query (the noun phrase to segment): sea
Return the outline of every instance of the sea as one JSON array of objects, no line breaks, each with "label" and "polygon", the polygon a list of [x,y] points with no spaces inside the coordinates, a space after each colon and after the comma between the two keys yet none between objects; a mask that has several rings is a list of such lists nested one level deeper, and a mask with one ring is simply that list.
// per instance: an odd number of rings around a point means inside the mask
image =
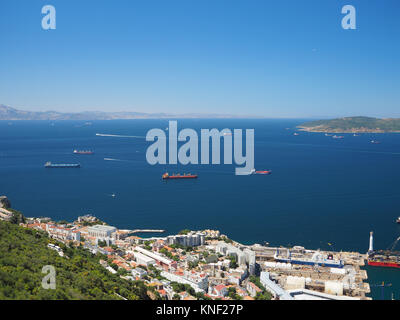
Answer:
[{"label": "sea", "polygon": [[[80,215],[91,214],[121,229],[165,229],[167,234],[174,234],[185,228],[194,230],[217,229],[231,238],[244,244],[265,243],[275,246],[299,245],[312,249],[325,249],[367,252],[370,231],[374,231],[374,248],[389,249],[400,234],[400,226],[394,222],[400,214],[400,172],[398,168],[400,157],[400,134],[341,134],[344,139],[335,139],[322,133],[299,132],[295,127],[308,119],[177,119],[179,129],[191,128],[198,132],[202,129],[255,129],[255,170],[272,170],[272,175],[235,176],[236,164],[196,165],[150,165],[146,160],[146,150],[153,143],[146,141],[145,136],[150,129],[159,128],[168,134],[169,119],[136,119],[134,120],[89,121],[0,121],[0,195],[7,195],[14,208],[23,212],[25,216],[45,216],[54,219],[71,221]],[[400,269],[366,267],[373,299],[400,299]],[[161,177],[164,172],[198,174],[198,179],[188,180],[163,181]],[[55,163],[81,163],[80,169],[45,169],[44,164],[48,161]],[[95,151],[93,155],[73,155],[74,149]],[[142,234],[146,237],[160,234]]]}]

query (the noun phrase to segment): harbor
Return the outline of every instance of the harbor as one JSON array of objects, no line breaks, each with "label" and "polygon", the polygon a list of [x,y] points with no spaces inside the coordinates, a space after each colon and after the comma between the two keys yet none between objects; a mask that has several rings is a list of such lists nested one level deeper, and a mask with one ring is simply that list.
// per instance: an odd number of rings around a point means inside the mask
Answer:
[{"label": "harbor", "polygon": [[[371,292],[370,287],[367,282],[368,276],[366,271],[362,269],[365,265],[367,255],[356,252],[340,252],[317,250],[310,250],[300,246],[296,246],[292,248],[276,247],[268,247],[257,245],[248,247],[252,250],[256,252],[256,260],[262,271],[268,272],[273,279],[284,289],[290,292],[297,292],[296,295],[302,292],[303,298],[322,299],[330,299],[334,300],[338,295],[349,299],[368,300],[372,298],[366,296]],[[293,257],[284,259],[282,257]],[[276,254],[280,251],[280,255]]]}]

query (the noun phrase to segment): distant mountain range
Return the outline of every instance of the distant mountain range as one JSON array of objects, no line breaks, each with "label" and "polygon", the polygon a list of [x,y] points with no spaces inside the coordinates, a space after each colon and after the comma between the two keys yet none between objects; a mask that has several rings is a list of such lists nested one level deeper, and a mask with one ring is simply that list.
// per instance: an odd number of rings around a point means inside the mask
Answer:
[{"label": "distant mountain range", "polygon": [[400,132],[400,119],[392,118],[383,119],[368,117],[356,116],[358,117],[350,117],[340,118],[328,120],[321,120],[305,122],[297,127],[301,130],[311,132],[341,133],[373,133],[396,132]]},{"label": "distant mountain range", "polygon": [[105,120],[128,119],[148,119],[171,118],[240,118],[240,116],[219,114],[211,114],[189,113],[185,114],[153,113],[127,112],[110,112],[90,111],[74,113],[66,113],[54,111],[48,111],[40,112],[19,110],[5,105],[0,105],[0,120]]}]

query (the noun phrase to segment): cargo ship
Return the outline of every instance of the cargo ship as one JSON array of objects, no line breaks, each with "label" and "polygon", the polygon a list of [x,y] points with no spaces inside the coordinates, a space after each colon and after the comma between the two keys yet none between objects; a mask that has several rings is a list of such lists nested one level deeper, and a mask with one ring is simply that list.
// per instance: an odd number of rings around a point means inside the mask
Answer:
[{"label": "cargo ship", "polygon": [[400,260],[398,256],[397,259],[398,260],[386,259],[386,257],[382,259],[377,256],[376,257],[370,258],[368,260],[368,265],[370,266],[383,267],[400,268]]},{"label": "cargo ship", "polygon": [[256,171],[253,173],[258,174],[267,175],[273,173],[269,170],[264,170],[266,171]]},{"label": "cargo ship", "polygon": [[272,173],[272,171],[271,170],[257,171],[254,169],[253,168],[250,172],[250,174],[256,174],[267,175]]},{"label": "cargo ship", "polygon": [[397,238],[389,249],[385,250],[381,250],[375,251],[373,249],[373,232],[370,232],[370,238],[369,249],[367,255],[368,257],[367,262],[369,266],[382,267],[396,268],[400,268],[400,252],[394,251],[393,250],[400,239],[400,237]]},{"label": "cargo ship", "polygon": [[73,153],[75,154],[90,155],[94,154],[94,152],[90,150],[74,150]]},{"label": "cargo ship", "polygon": [[80,168],[80,164],[54,164],[50,162],[46,162],[44,166],[46,167],[44,168]]},{"label": "cargo ship", "polygon": [[170,175],[167,173],[166,173],[162,175],[162,179],[166,180],[169,179],[195,179],[199,176],[188,173],[190,174],[186,174],[180,175],[182,174],[176,174]]}]

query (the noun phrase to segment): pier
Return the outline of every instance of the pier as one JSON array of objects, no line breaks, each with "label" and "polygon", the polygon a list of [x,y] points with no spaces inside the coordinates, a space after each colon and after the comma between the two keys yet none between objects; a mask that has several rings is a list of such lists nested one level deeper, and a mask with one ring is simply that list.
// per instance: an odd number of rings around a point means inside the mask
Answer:
[{"label": "pier", "polygon": [[133,230],[120,230],[120,231],[128,234],[143,233],[163,233],[166,231],[162,229],[135,229]]},{"label": "pier", "polygon": [[141,233],[163,233],[166,231],[162,229],[135,229],[133,230],[119,230],[119,234],[118,238],[120,239],[124,239],[129,236],[134,234]]}]

